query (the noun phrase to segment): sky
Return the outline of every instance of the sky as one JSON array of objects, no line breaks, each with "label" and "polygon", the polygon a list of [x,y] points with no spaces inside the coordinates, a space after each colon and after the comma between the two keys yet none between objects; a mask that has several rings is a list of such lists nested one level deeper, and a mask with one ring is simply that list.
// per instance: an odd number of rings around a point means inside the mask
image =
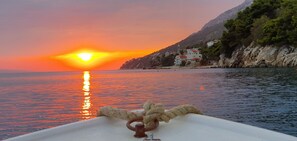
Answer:
[{"label": "sky", "polygon": [[80,69],[86,69],[77,67],[56,57],[81,50],[110,53],[106,58],[100,58],[102,63],[91,69],[117,69],[126,61],[133,58],[140,57],[171,45],[185,38],[189,35],[200,30],[203,25],[223,12],[236,6],[243,2],[243,0],[0,0],[0,70],[52,71],[64,71]]}]

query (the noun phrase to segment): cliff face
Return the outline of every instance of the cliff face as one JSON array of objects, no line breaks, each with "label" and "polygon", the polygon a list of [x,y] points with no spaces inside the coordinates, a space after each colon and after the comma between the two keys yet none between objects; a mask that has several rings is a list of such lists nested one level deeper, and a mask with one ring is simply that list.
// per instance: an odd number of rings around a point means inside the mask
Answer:
[{"label": "cliff face", "polygon": [[290,46],[277,47],[275,46],[267,46],[263,47],[258,45],[251,44],[250,46],[246,47],[242,46],[242,47],[236,49],[233,53],[231,58],[227,58],[223,55],[220,56],[219,66],[222,67],[292,67],[297,66],[297,48]]},{"label": "cliff face", "polygon": [[242,4],[227,11],[223,13],[214,19],[209,22],[198,32],[196,32],[192,34],[183,40],[170,46],[143,57],[130,60],[124,63],[121,67],[121,69],[133,69],[150,68],[152,65],[153,60],[157,57],[168,52],[175,52],[179,50],[180,48],[197,44],[201,42],[206,42],[210,40],[219,39],[222,35],[223,31],[225,30],[224,23],[228,20],[236,17],[237,13],[242,10],[251,5],[253,1],[254,0],[245,0]]}]

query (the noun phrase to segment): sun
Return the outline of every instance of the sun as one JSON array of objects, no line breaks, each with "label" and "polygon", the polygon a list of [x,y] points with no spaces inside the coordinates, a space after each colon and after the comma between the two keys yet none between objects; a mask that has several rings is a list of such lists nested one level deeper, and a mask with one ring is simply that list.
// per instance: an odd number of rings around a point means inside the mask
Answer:
[{"label": "sun", "polygon": [[93,54],[91,53],[80,53],[76,55],[83,61],[87,62],[91,60],[93,56]]},{"label": "sun", "polygon": [[69,66],[73,68],[86,70],[90,70],[97,67],[98,66],[105,64],[111,60],[110,58],[116,55],[109,52],[105,52],[90,50],[83,49],[79,50],[68,53],[55,56],[55,58],[62,61],[67,66]]}]

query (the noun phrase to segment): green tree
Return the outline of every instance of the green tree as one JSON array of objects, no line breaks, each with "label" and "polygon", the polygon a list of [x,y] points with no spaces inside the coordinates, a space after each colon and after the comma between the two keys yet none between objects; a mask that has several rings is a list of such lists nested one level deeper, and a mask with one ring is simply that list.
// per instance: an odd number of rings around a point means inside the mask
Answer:
[{"label": "green tree", "polygon": [[216,43],[211,47],[203,47],[200,49],[201,53],[203,56],[203,60],[219,60],[220,51],[222,43],[220,41]]},{"label": "green tree", "polygon": [[163,55],[161,59],[161,65],[164,66],[173,66],[174,65],[175,55],[171,54],[167,56]]},{"label": "green tree", "polygon": [[231,56],[234,50],[238,47],[243,45],[247,46],[253,41],[264,46],[267,45],[297,45],[297,0],[254,0],[252,5],[241,12],[239,12],[236,19],[233,19],[226,22],[225,26],[227,30],[223,34],[221,39],[222,43],[222,47],[221,51],[228,57],[232,57]]},{"label": "green tree", "polygon": [[266,22],[270,20],[266,15],[264,15],[260,18],[255,20],[253,24],[253,27],[251,29],[251,34],[252,40],[257,42],[258,43],[259,43],[259,39],[263,38],[264,36],[264,26],[266,23]]},{"label": "green tree", "polygon": [[183,60],[180,65],[181,66],[186,66],[186,63],[188,63],[184,60]]}]

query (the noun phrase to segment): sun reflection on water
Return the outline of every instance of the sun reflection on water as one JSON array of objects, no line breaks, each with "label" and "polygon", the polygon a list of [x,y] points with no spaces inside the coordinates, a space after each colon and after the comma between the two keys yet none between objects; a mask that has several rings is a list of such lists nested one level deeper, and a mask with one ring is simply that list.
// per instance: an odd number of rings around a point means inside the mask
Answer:
[{"label": "sun reflection on water", "polygon": [[81,110],[82,117],[83,119],[87,119],[91,118],[91,113],[90,109],[92,105],[91,102],[90,84],[90,72],[88,71],[84,71],[83,76],[83,88],[82,88],[84,96],[84,100],[82,106],[82,112]]}]

